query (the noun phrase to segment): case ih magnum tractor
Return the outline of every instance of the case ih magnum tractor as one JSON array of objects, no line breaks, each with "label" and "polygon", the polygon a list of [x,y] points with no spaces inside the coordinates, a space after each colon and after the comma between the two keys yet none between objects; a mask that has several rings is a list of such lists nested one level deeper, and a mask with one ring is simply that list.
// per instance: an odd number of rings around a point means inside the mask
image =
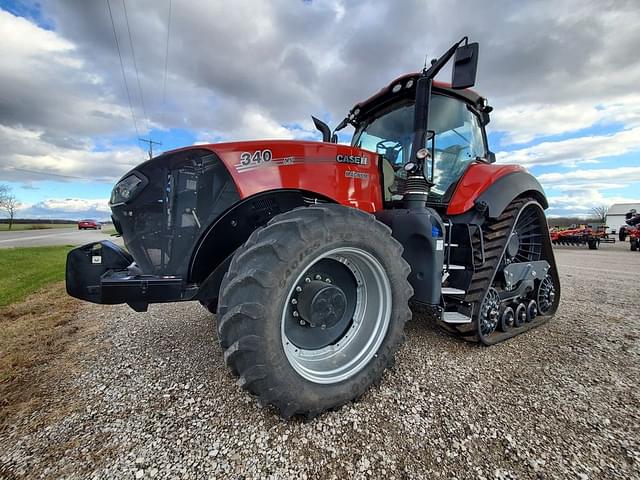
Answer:
[{"label": "case ih magnum tractor", "polygon": [[[67,262],[67,291],[75,297],[101,304],[127,303],[137,311],[145,311],[149,303],[197,300],[217,315],[217,330],[225,361],[244,388],[287,418],[297,414],[309,418],[357,398],[381,378],[403,340],[405,323],[411,316],[410,303],[431,314],[439,325],[457,336],[489,346],[540,325],[556,312],[560,287],[544,211],[548,204],[540,184],[520,166],[494,164],[494,155],[488,150],[485,130],[491,109],[485,99],[469,89],[475,82],[479,46],[463,39],[421,72],[403,76],[352,109],[336,130],[350,124],[356,128],[350,145],[340,145],[327,126],[315,119],[324,141],[252,141],[193,146],[165,153],[129,171],[114,187],[110,201],[114,222],[126,245],[126,251],[109,242],[89,244],[70,251]],[[452,85],[435,82],[433,77],[453,58]]]}]

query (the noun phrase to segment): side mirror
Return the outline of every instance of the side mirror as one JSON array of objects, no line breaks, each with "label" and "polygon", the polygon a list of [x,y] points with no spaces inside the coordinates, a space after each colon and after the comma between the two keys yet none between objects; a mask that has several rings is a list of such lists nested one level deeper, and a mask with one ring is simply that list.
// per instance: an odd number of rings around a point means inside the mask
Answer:
[{"label": "side mirror", "polygon": [[313,116],[312,115],[312,119],[317,130],[318,130],[322,133],[323,141],[324,142],[330,142],[331,140],[331,131],[327,124],[321,120]]},{"label": "side mirror", "polygon": [[491,163],[495,163],[496,161],[496,156],[494,152],[488,151],[486,157],[488,162]]},{"label": "side mirror", "polygon": [[473,87],[475,84],[477,70],[479,47],[479,43],[469,43],[469,44],[461,46],[456,49],[452,71],[452,88],[457,89],[463,89]]}]

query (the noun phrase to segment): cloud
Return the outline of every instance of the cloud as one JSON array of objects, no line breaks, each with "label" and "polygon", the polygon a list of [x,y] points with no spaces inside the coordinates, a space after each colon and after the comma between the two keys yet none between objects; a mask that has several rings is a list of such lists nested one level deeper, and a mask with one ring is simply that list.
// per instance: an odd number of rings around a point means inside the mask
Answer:
[{"label": "cloud", "polygon": [[590,135],[563,140],[542,142],[536,145],[511,151],[503,151],[496,154],[498,161],[505,163],[517,163],[525,166],[562,164],[566,166],[574,166],[581,163],[593,163],[601,159],[640,150],[640,144],[638,140],[640,136],[640,126],[607,135]]},{"label": "cloud", "polygon": [[53,198],[44,200],[30,205],[21,205],[18,211],[17,215],[22,218],[64,219],[77,220],[83,218],[93,218],[102,221],[110,219],[110,210],[108,207],[108,199],[87,199],[75,198],[57,199]]},{"label": "cloud", "polygon": [[589,215],[594,207],[601,206],[609,206],[615,203],[635,203],[640,202],[640,196],[633,198],[625,197],[617,195],[605,195],[597,190],[584,190],[572,195],[560,195],[548,197],[550,207],[547,213],[552,216],[571,214]]},{"label": "cloud", "polygon": [[[199,2],[183,1],[173,12],[171,31],[169,94],[171,110],[165,120],[173,125],[182,118],[194,129],[233,131],[247,108],[259,106],[267,116],[280,124],[296,123],[312,113],[329,112],[334,119],[340,119],[353,104],[369,96],[399,74],[419,70],[426,55],[436,56],[465,34],[482,44],[478,89],[496,104],[495,125],[513,130],[506,121],[513,117],[512,107],[526,106],[529,113],[541,106],[559,108],[585,102],[590,109],[599,104],[610,105],[621,93],[634,92],[634,80],[640,79],[640,65],[629,62],[640,39],[640,12],[632,2],[600,1],[568,1],[560,5],[550,0],[514,7],[506,0],[486,4],[465,0],[426,3],[417,0],[375,1],[292,2],[284,0],[256,1],[218,2],[203,8]],[[52,18],[58,33],[73,43],[88,65],[113,85],[122,85],[106,8],[98,2],[70,1],[48,1],[44,12]],[[154,120],[159,122],[164,56],[162,44],[166,34],[166,6],[158,1],[142,0],[128,5],[129,19],[148,108]],[[115,1],[112,7],[128,69],[131,63],[122,7]],[[533,121],[526,125],[526,135],[547,134],[545,122]],[[121,91],[121,104],[127,104]]]},{"label": "cloud", "polygon": [[542,174],[538,176],[538,180],[548,185],[561,185],[564,183],[572,181],[576,182],[589,181],[595,181],[602,182],[608,180],[621,180],[629,183],[640,181],[640,167],[623,167],[585,170],[576,170],[562,173],[556,172]]},{"label": "cloud", "polygon": [[564,214],[568,212],[575,213],[588,214],[593,207],[602,205],[609,206],[614,203],[626,203],[640,201],[640,194],[633,198],[610,193],[616,189],[625,188],[640,182],[640,167],[619,167],[615,168],[584,170],[584,169],[561,173],[557,172],[547,173],[539,175],[538,179],[547,191],[558,192],[548,196],[550,207],[550,215]]},{"label": "cloud", "polygon": [[87,68],[86,59],[78,52],[74,43],[62,37],[57,33],[40,28],[23,18],[17,17],[0,9],[0,29],[3,33],[3,39],[0,43],[0,56],[2,64],[0,71],[0,124],[5,127],[36,129],[54,143],[68,144],[70,138],[74,138],[73,143],[83,142],[83,137],[99,134],[113,135],[124,132],[129,126],[131,121],[128,111],[120,101],[114,97],[101,76]]},{"label": "cloud", "polygon": [[603,126],[610,125],[624,125],[627,129],[640,125],[640,95],[632,93],[609,99],[606,103],[594,103],[592,99],[588,99],[569,103],[559,103],[547,104],[537,103],[513,105],[497,111],[494,115],[490,126],[492,130],[504,132],[503,145],[518,143],[526,143],[541,137],[550,136],[579,131],[597,125]]},{"label": "cloud", "polygon": [[134,148],[116,149],[104,151],[94,151],[91,143],[84,149],[64,147],[48,141],[42,131],[35,131],[17,127],[8,127],[0,125],[0,145],[2,145],[0,168],[0,174],[3,181],[29,182],[33,181],[54,180],[70,182],[87,181],[98,181],[110,184],[142,161],[143,155],[140,149]]},{"label": "cloud", "polygon": [[[571,167],[638,150],[640,134],[640,96],[635,91],[640,79],[640,62],[633,62],[640,39],[640,11],[634,1],[597,0],[542,1],[514,6],[510,0],[487,3],[468,0],[423,2],[418,0],[293,2],[287,0],[224,2],[181,1],[172,11],[166,102],[163,95],[167,2],[140,0],[126,5],[148,120],[142,110],[122,3],[111,3],[134,109],[141,135],[151,127],[157,130],[186,129],[199,141],[269,138],[317,138],[308,116],[314,113],[336,124],[353,104],[372,94],[400,74],[420,69],[425,58],[435,57],[464,35],[481,44],[477,90],[488,97],[495,108],[490,129],[503,134],[500,160],[532,165],[559,165]],[[122,146],[122,139],[136,139],[106,3],[78,0],[53,0],[41,3],[41,15],[53,32],[0,9],[0,63],[0,176],[29,184],[54,177],[29,172],[44,171],[52,174],[112,181],[143,158],[141,150]],[[507,149],[513,145],[543,140],[540,144]],[[612,176],[609,185],[626,183]],[[604,125],[610,134],[596,133]]]}]

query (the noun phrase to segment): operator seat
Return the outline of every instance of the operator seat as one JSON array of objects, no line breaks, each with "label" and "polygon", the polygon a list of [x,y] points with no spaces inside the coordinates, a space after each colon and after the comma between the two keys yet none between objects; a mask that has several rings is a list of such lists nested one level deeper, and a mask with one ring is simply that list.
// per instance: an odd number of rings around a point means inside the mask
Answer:
[{"label": "operator seat", "polygon": [[383,156],[381,156],[382,160],[383,187],[383,200],[387,202],[392,200],[393,194],[390,189],[393,185],[395,181],[395,170],[390,160]]}]

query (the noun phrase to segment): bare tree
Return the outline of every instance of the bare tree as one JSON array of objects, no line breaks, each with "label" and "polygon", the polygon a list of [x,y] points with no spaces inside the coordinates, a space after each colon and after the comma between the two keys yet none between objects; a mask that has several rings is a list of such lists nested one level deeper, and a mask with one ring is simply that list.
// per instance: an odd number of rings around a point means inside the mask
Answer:
[{"label": "bare tree", "polygon": [[11,230],[16,212],[20,204],[15,197],[11,192],[10,188],[6,185],[0,184],[0,209],[4,210],[8,214],[9,218],[9,230]]},{"label": "bare tree", "polygon": [[609,207],[605,205],[599,205],[601,206],[596,206],[591,209],[591,212],[593,216],[597,221],[601,223],[605,223]]},{"label": "bare tree", "polygon": [[6,198],[10,193],[10,189],[7,185],[3,184],[0,184],[0,206],[4,205],[5,200]]}]

